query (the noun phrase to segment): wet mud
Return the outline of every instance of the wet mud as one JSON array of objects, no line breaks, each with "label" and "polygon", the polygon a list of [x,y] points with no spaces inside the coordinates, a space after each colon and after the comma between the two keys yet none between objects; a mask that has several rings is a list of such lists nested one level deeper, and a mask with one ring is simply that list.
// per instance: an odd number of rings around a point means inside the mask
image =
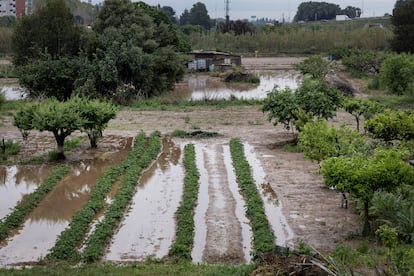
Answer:
[{"label": "wet mud", "polygon": [[176,144],[169,138],[164,138],[162,152],[155,163],[153,163],[149,169],[144,172],[139,181],[135,196],[128,212],[125,217],[119,230],[114,237],[107,254],[104,259],[108,261],[121,262],[143,262],[149,257],[161,258],[167,255],[170,247],[175,237],[175,213],[178,207],[182,197],[183,188],[184,170],[182,163],[182,153],[184,144]]},{"label": "wet mud", "polygon": [[[230,153],[227,145],[226,149],[222,143],[195,143],[196,149],[196,163],[200,173],[200,188],[198,200],[198,205],[195,211],[195,238],[192,256],[194,262],[221,263],[243,263],[250,260],[250,248],[248,244],[251,238],[242,236],[250,231],[245,228],[247,225],[246,220],[240,212],[240,206],[244,206],[240,196],[235,197],[233,193],[237,188],[234,175],[228,176],[228,172]],[[242,229],[242,222],[244,226]]]}]

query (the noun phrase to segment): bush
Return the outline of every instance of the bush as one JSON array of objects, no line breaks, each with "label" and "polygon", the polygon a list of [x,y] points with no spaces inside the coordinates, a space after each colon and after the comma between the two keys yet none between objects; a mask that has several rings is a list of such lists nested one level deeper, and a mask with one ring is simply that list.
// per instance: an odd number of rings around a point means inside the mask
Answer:
[{"label": "bush", "polygon": [[402,54],[398,55],[393,55],[387,58],[383,63],[381,67],[380,74],[380,83],[385,86],[390,93],[398,95],[410,94],[413,92],[414,76],[414,59],[412,55]]},{"label": "bush", "polygon": [[295,65],[294,67],[298,70],[304,75],[308,74],[312,76],[313,78],[322,79],[325,77],[329,70],[330,64],[327,60],[322,59],[322,57],[317,55],[315,55],[306,59],[300,63]]}]

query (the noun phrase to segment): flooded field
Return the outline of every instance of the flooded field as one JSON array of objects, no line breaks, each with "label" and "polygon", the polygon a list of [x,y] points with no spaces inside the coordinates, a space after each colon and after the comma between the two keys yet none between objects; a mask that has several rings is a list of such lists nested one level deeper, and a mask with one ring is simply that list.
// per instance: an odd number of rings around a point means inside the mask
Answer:
[{"label": "flooded field", "polygon": [[[114,137],[107,137],[100,149],[91,151],[87,150],[82,150],[76,154],[76,158],[72,158],[69,162],[71,169],[68,175],[59,182],[56,186],[45,198],[28,216],[23,226],[14,233],[2,244],[0,244],[0,265],[9,265],[35,262],[46,255],[48,251],[54,244],[58,235],[67,227],[73,215],[82,208],[88,199],[89,195],[95,184],[97,179],[108,167],[121,161],[129,151],[131,146],[132,138],[117,138],[118,145],[114,144],[115,140]],[[10,180],[12,186],[16,178]],[[0,196],[8,197],[7,192]]]},{"label": "flooded field", "polygon": [[295,90],[299,85],[301,81],[301,76],[299,72],[292,70],[277,70],[273,71],[257,71],[256,73],[260,79],[260,85],[251,84],[231,83],[226,83],[217,78],[212,78],[206,75],[192,75],[179,84],[177,86],[174,94],[184,99],[194,101],[228,99],[232,98],[243,99],[262,99],[266,98],[268,92],[272,90],[276,86],[281,89],[288,88]]}]

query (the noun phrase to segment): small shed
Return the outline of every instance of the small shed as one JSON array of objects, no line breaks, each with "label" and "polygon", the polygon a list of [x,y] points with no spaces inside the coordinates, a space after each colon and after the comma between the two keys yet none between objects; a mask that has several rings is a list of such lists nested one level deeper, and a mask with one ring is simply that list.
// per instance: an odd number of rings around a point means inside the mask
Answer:
[{"label": "small shed", "polygon": [[215,51],[196,50],[189,53],[192,59],[192,60],[188,65],[188,69],[193,69],[197,71],[207,71],[215,68],[224,69],[235,66],[241,66],[241,56],[225,52]]}]

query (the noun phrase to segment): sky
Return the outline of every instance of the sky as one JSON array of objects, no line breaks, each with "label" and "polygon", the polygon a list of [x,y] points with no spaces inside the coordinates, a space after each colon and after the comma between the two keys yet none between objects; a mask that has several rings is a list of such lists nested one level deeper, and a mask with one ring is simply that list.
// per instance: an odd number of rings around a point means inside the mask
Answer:
[{"label": "sky", "polygon": [[[258,18],[268,18],[282,21],[283,17],[287,21],[295,16],[299,3],[311,1],[311,0],[230,0],[230,20],[245,19],[251,19],[252,15]],[[141,0],[150,5],[170,6],[176,11],[176,15],[179,17],[185,9],[190,10],[194,3],[201,2],[205,4],[211,18],[224,18],[225,12],[225,0]],[[352,6],[361,8],[363,13],[362,13],[361,17],[366,17],[381,16],[387,13],[391,14],[396,0],[312,0],[317,2],[325,2],[337,4],[343,9],[347,6]]]}]

